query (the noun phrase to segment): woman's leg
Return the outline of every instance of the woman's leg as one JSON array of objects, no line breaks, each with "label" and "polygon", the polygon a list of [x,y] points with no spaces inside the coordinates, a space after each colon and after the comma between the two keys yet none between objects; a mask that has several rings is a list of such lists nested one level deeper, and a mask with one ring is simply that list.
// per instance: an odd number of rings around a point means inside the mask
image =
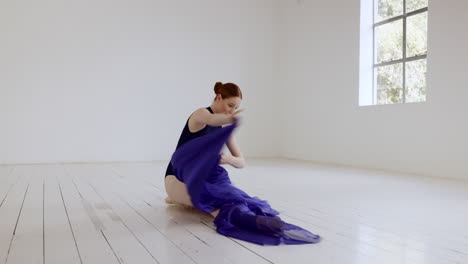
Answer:
[{"label": "woman's leg", "polygon": [[[166,202],[170,204],[175,204],[180,205],[184,207],[193,207],[190,196],[189,196],[186,185],[182,182],[181,182],[173,175],[168,175],[165,179],[165,187],[168,197],[167,199],[166,197]],[[215,217],[219,214],[219,209],[212,212],[211,215]]]},{"label": "woman's leg", "polygon": [[193,207],[190,197],[187,191],[186,185],[182,182],[181,182],[173,175],[169,175],[165,177],[165,187],[168,197],[166,200],[167,203],[176,204],[181,205],[185,207]]}]

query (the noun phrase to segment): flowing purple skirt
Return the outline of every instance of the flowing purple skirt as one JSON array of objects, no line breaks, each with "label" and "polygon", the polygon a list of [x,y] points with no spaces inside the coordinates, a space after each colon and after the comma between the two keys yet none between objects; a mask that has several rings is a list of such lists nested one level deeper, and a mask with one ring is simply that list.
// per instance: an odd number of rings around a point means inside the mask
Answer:
[{"label": "flowing purple skirt", "polygon": [[[262,245],[297,244],[316,243],[320,241],[320,236],[313,234],[306,230],[294,225],[283,222],[279,232],[266,232],[270,224],[278,222],[268,220],[279,220],[278,212],[271,208],[268,202],[249,195],[232,185],[226,170],[219,165],[221,149],[235,128],[236,123],[192,140],[179,147],[173,155],[171,161],[175,176],[186,185],[194,207],[204,212],[209,213],[221,209],[214,221],[218,233],[231,237]],[[261,222],[257,221],[258,228],[243,228],[233,223],[231,215],[235,212],[255,216],[261,216]]]}]

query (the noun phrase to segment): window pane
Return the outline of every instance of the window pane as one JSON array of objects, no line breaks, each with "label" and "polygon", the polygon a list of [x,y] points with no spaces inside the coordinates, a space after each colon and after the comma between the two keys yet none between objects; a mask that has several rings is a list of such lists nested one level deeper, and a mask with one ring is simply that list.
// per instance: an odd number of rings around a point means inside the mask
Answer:
[{"label": "window pane", "polygon": [[407,13],[415,10],[423,8],[428,6],[428,0],[406,0],[406,11]]},{"label": "window pane", "polygon": [[377,87],[377,104],[387,104],[402,103],[403,82],[402,63],[399,63],[391,65],[378,67],[375,70],[376,81]]},{"label": "window pane", "polygon": [[403,55],[403,20],[402,19],[396,21],[376,27],[375,30],[375,36],[376,58],[376,63],[393,60],[401,59]]},{"label": "window pane", "polygon": [[374,0],[375,10],[375,22],[377,22],[396,16],[402,15],[403,13],[403,0]]},{"label": "window pane", "polygon": [[406,63],[406,102],[420,102],[425,101],[426,97],[426,82],[427,62],[426,58],[420,60],[412,61]]},{"label": "window pane", "polygon": [[425,12],[420,14],[414,15],[407,18],[407,42],[406,46],[407,50],[407,57],[414,56],[420,54],[425,54],[427,51],[427,12]]}]

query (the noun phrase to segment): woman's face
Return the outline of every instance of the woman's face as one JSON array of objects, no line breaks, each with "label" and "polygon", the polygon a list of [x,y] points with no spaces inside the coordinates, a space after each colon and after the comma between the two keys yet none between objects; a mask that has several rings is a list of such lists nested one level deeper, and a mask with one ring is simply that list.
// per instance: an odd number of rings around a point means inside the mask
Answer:
[{"label": "woman's face", "polygon": [[224,113],[229,114],[231,114],[235,112],[239,107],[242,101],[243,100],[239,98],[241,97],[230,97],[232,98],[222,99],[221,98],[221,102],[222,108]]}]

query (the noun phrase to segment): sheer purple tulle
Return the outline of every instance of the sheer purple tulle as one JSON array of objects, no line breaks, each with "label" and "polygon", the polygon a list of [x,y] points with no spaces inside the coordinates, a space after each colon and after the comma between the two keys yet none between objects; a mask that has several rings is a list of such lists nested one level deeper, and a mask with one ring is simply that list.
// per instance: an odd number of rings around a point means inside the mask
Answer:
[{"label": "sheer purple tulle", "polygon": [[[220,160],[220,152],[223,146],[235,128],[237,123],[192,140],[179,147],[173,155],[171,161],[176,177],[186,185],[194,207],[207,213],[220,209],[218,216],[214,220],[218,233],[235,238],[262,245],[295,244],[316,243],[320,241],[320,236],[313,234],[306,230],[294,225],[283,222],[278,216],[278,212],[271,208],[267,201],[261,200],[255,197],[251,197],[243,191],[232,185],[227,172],[224,168],[218,165]],[[234,210],[239,213],[256,216],[255,228],[244,228],[232,223],[232,218]]]}]

